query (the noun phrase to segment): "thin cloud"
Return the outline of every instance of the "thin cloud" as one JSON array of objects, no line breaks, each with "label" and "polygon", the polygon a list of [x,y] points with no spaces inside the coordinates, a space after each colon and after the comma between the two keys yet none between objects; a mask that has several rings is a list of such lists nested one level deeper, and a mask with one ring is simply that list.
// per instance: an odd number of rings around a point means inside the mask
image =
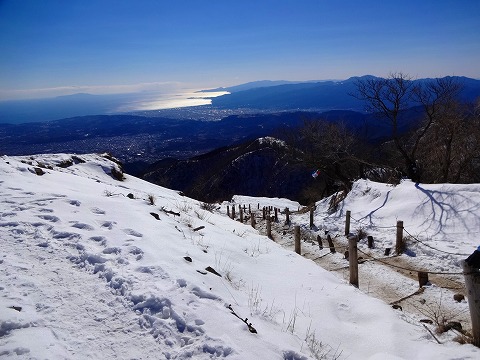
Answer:
[{"label": "thin cloud", "polygon": [[125,93],[150,92],[151,91],[162,93],[169,93],[173,91],[177,91],[181,89],[185,89],[187,85],[180,82],[149,82],[147,83],[130,84],[108,85],[63,86],[43,88],[25,89],[0,89],[0,98],[4,100],[32,99],[37,98],[45,98],[66,95],[70,95],[78,93],[87,93],[95,95],[120,94]]}]

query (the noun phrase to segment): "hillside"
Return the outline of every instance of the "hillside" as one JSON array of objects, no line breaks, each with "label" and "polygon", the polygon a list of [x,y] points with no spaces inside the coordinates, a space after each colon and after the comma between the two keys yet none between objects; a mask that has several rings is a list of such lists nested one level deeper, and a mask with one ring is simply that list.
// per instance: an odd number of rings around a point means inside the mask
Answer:
[{"label": "hillside", "polygon": [[311,173],[311,169],[298,160],[284,142],[270,137],[266,137],[246,142],[240,145],[220,148],[206,154],[185,160],[167,159],[157,162],[148,168],[142,178],[150,182],[163,186],[180,190],[188,196],[204,201],[212,201],[230,199],[237,194],[248,194],[252,196],[281,197],[304,201],[307,197],[305,191],[314,183]]},{"label": "hillside", "polygon": [[[269,239],[253,228],[225,216],[226,202],[211,213],[199,202],[127,175],[122,182],[111,176],[120,170],[117,164],[102,156],[57,154],[26,157],[1,157],[0,162],[1,195],[0,230],[3,254],[0,263],[0,353],[4,358],[95,359],[135,358],[140,359],[209,359],[214,358],[251,359],[476,359],[480,354],[479,349],[451,341],[449,333],[438,335],[444,344],[440,346],[418,321],[380,301],[349,285],[342,279]],[[326,201],[317,204],[316,221],[333,233],[341,229],[344,209],[349,207],[356,218],[379,225],[395,223],[395,216],[402,216],[408,229],[428,237],[442,234],[435,245],[440,246],[452,233],[463,241],[444,244],[450,251],[466,251],[473,247],[478,226],[478,186],[419,187],[417,193],[408,182],[396,189],[373,183],[359,183],[336,213],[328,214]],[[239,198],[236,204],[249,202],[293,208],[299,204],[283,199]],[[437,201],[423,204],[424,199],[437,199],[444,195],[441,214],[437,212]],[[292,219],[294,223],[304,223],[309,214],[295,214]],[[430,255],[430,264],[443,266],[444,258]],[[468,305],[463,302],[456,305],[463,311]],[[413,218],[403,217],[407,213],[416,214]],[[446,267],[457,266],[453,260]],[[438,214],[432,219],[423,215]]]}]

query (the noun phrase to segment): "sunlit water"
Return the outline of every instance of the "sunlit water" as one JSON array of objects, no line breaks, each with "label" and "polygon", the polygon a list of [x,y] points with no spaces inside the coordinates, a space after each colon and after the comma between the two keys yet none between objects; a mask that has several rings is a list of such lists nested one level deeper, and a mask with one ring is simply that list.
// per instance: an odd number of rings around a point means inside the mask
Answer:
[{"label": "sunlit water", "polygon": [[212,104],[212,98],[228,94],[226,91],[210,92],[188,91],[183,92],[173,93],[152,93],[138,94],[135,98],[120,106],[115,110],[118,112],[145,111],[177,108]]}]

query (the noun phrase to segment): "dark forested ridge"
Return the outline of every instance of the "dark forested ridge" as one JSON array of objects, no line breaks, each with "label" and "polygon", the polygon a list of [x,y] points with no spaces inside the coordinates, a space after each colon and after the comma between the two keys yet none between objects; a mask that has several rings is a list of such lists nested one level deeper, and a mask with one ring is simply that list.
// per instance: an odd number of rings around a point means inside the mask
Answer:
[{"label": "dark forested ridge", "polygon": [[287,112],[249,115],[230,115],[219,121],[200,121],[126,115],[105,115],[85,116],[46,122],[15,124],[0,124],[0,153],[8,155],[26,155],[31,154],[69,152],[78,153],[109,152],[122,160],[126,164],[126,169],[136,174],[147,165],[168,157],[183,159],[205,153],[220,147],[241,143],[247,140],[265,136],[276,136],[299,127],[306,121],[322,117],[332,122],[340,122],[370,140],[387,137],[390,129],[377,121],[374,116],[351,111],[330,111],[323,114],[312,112],[296,111],[298,112]]},{"label": "dark forested ridge", "polygon": [[229,199],[236,194],[241,194],[253,196],[282,197],[298,200],[302,202],[309,201],[308,192],[309,187],[318,187],[311,175],[311,169],[298,158],[284,142],[270,137],[264,137],[235,146],[221,148],[206,154],[186,160],[166,159],[160,161],[149,167],[143,176],[145,180],[167,187],[183,191],[188,196],[204,201],[212,201]]}]

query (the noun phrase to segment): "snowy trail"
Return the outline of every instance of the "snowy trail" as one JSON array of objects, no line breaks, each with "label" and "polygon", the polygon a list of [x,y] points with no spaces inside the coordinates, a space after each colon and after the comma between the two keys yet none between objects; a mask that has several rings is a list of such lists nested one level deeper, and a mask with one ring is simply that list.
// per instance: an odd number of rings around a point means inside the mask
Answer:
[{"label": "snowy trail", "polygon": [[[400,305],[402,311],[409,320],[414,323],[420,320],[434,320],[441,321],[444,315],[446,321],[460,321],[464,330],[471,331],[471,320],[467,304],[452,301],[454,294],[465,292],[465,288],[462,275],[429,275],[429,285],[424,287],[419,294],[418,276],[416,272],[401,269],[401,267],[408,268],[418,268],[418,264],[414,264],[404,256],[381,257],[384,263],[377,261],[366,261],[359,265],[359,289],[366,294],[379,299],[388,304]],[[302,249],[302,256],[311,260],[319,266],[333,273],[344,281],[349,282],[349,264],[343,254],[348,248],[348,240],[342,236],[334,236],[336,254],[331,254],[325,238],[323,238],[324,249],[320,251],[315,239],[318,231],[308,229],[303,224],[301,245]],[[280,221],[272,223],[273,241],[294,252],[294,242],[293,225],[287,226]],[[266,222],[260,216],[256,216],[257,228],[262,233],[266,234]],[[372,253],[368,248],[358,254],[365,259],[380,258],[379,254]],[[303,220],[297,219],[299,221],[308,222],[303,215]],[[431,326],[433,332],[436,324]],[[387,266],[391,264],[399,267]],[[427,303],[426,299],[430,299]]]},{"label": "snowy trail", "polygon": [[[10,298],[17,299],[23,308],[21,312],[34,313],[42,320],[38,324],[20,323],[19,326],[30,326],[30,334],[42,342],[48,342],[48,336],[56,339],[49,348],[53,357],[103,359],[105,355],[114,358],[128,358],[132,357],[155,358],[159,346],[147,331],[142,331],[138,324],[138,316],[124,305],[121,299],[106,287],[103,279],[76,268],[68,258],[78,251],[76,247],[81,236],[66,233],[62,234],[60,245],[55,241],[48,241],[49,223],[27,223],[11,221],[0,225],[9,228],[10,239],[3,239],[3,251],[9,255],[4,264],[20,271],[10,272],[2,276],[3,292],[8,293]],[[14,349],[18,339],[6,339],[0,339],[0,345]],[[62,220],[49,212],[48,219],[58,222]],[[29,341],[31,349],[25,348],[35,353],[35,341]],[[128,345],[132,340],[143,346],[137,348]],[[57,348],[58,341],[69,345],[62,349]],[[45,202],[45,198],[28,202]],[[34,281],[38,278],[42,279],[41,283]],[[25,299],[28,299],[28,306],[25,306]]]}]

